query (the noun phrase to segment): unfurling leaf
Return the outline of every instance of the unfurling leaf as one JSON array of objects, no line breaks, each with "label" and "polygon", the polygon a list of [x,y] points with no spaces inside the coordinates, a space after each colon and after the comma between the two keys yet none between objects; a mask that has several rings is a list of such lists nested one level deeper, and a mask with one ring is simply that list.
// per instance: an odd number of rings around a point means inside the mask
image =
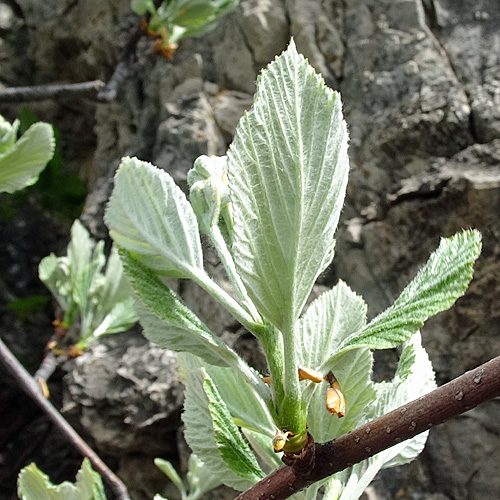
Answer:
[{"label": "unfurling leaf", "polygon": [[106,500],[105,492],[100,475],[92,469],[89,459],[85,458],[80,469],[77,474],[75,483],[65,482],[58,485],[52,484],[48,476],[45,474],[33,463],[21,470],[18,479],[18,494],[22,500]]}]

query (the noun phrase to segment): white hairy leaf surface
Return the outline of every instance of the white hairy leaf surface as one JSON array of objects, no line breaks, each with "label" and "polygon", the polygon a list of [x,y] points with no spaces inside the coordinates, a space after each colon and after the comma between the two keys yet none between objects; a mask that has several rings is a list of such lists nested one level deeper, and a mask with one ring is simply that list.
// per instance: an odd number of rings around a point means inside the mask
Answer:
[{"label": "white hairy leaf surface", "polygon": [[208,401],[210,415],[212,420],[216,445],[227,467],[237,476],[250,481],[256,482],[263,478],[264,474],[259,465],[247,442],[244,439],[238,427],[233,421],[233,417],[224,401],[221,397],[217,387],[205,370],[205,375],[203,385]]},{"label": "white hairy leaf surface", "polygon": [[300,320],[297,329],[302,347],[300,351],[300,361],[302,365],[318,370],[336,351],[341,342],[348,336],[364,327],[366,323],[366,305],[362,298],[351,290],[342,280],[332,289],[321,294],[312,302]]},{"label": "white hairy leaf surface", "polygon": [[317,384],[311,383],[306,394],[308,398],[307,419],[309,430],[316,441],[322,442],[334,439],[365,423],[366,419],[366,408],[376,397],[371,378],[373,355],[368,349],[362,348],[348,351],[337,357],[333,363],[325,367],[324,371],[332,370],[339,383],[344,395],[346,403],[346,415],[341,418],[330,414],[325,407],[325,397],[328,386],[326,382]]},{"label": "white hairy leaf surface", "polygon": [[340,95],[326,87],[322,79],[297,51],[292,40],[288,49],[263,71],[258,81],[254,104],[239,122],[233,143],[229,150],[227,168],[234,221],[234,237],[232,249],[236,265],[251,298],[257,306],[259,311],[281,330],[285,324],[292,324],[297,319],[317,277],[333,257],[334,235],[344,198],[348,171],[346,126],[342,116]]},{"label": "white hairy leaf surface", "polygon": [[209,408],[209,401],[204,388],[204,382],[205,378],[204,371],[196,357],[183,352],[179,357],[180,374],[185,386],[185,400],[182,418],[185,425],[185,437],[191,449],[203,462],[212,475],[223,483],[236,489],[242,491],[253,485],[255,481],[240,477],[228,468],[217,445],[212,419]]},{"label": "white hairy leaf surface", "polygon": [[151,268],[173,276],[191,277],[203,272],[202,251],[196,217],[185,195],[175,183],[169,174],[149,163],[134,158],[124,157],[115,177],[115,186],[106,211],[105,219],[113,239],[121,247],[135,254],[139,260]]}]

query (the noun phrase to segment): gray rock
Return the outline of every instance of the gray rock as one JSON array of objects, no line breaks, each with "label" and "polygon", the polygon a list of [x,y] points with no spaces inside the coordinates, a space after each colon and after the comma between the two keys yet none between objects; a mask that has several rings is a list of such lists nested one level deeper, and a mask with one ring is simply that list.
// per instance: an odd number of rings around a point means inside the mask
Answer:
[{"label": "gray rock", "polygon": [[178,427],[183,398],[183,391],[177,375],[176,357],[174,353],[154,347],[139,334],[130,332],[112,336],[94,345],[80,357],[74,360],[66,377],[67,391],[64,400],[63,413],[78,421],[93,438],[99,448],[112,455],[132,454],[140,452],[149,456],[175,453],[176,447],[175,433]]}]

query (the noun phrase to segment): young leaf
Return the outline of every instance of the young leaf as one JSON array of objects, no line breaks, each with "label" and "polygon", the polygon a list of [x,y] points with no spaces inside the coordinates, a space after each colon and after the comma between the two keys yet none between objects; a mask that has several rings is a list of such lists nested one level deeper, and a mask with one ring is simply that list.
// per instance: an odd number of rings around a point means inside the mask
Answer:
[{"label": "young leaf", "polygon": [[113,239],[121,247],[135,254],[140,261],[149,267],[168,275],[182,277],[192,277],[198,273],[204,273],[203,269],[202,252],[196,217],[184,194],[167,173],[148,163],[134,158],[124,157],[115,176],[115,185],[106,210],[105,219]]},{"label": "young leaf", "polygon": [[313,301],[299,321],[298,330],[302,347],[300,351],[300,363],[304,366],[317,369],[333,354],[337,351],[338,345],[351,334],[360,330],[366,323],[366,305],[362,298],[356,294],[343,282],[339,281],[337,285],[330,290],[322,294]]},{"label": "young leaf", "polygon": [[[11,144],[9,148],[0,153],[0,192],[12,193],[27,186],[34,184],[37,180],[39,175],[53,155],[55,146],[54,136],[52,127],[46,123],[36,123],[30,127],[20,139],[12,145],[12,134],[5,134],[5,144]],[[13,126],[17,131],[17,126]],[[3,117],[0,117],[4,123]]]},{"label": "young leaf", "polygon": [[57,486],[51,483],[49,477],[45,474],[33,463],[21,470],[18,479],[18,494],[22,500],[106,500],[104,489],[100,475],[92,469],[89,459],[85,458],[80,469],[77,474],[75,484],[64,482]]},{"label": "young leaf", "polygon": [[203,497],[204,493],[213,489],[222,484],[220,480],[213,476],[209,470],[205,466],[202,460],[193,453],[189,456],[188,465],[187,480],[189,487],[189,494],[185,500],[197,500]]},{"label": "young leaf", "polygon": [[298,317],[316,279],[333,255],[334,235],[345,193],[348,169],[346,125],[342,118],[340,95],[325,86],[323,80],[297,51],[292,40],[288,49],[264,70],[259,78],[254,103],[250,111],[243,116],[236,129],[234,141],[229,150],[227,167],[234,220],[234,239],[232,250],[237,267],[250,296],[261,313],[280,329],[286,324],[293,324]]},{"label": "young leaf", "polygon": [[238,428],[234,423],[231,415],[226,405],[220,396],[216,386],[205,371],[203,386],[208,399],[209,409],[213,425],[216,444],[226,465],[233,473],[242,478],[251,481],[256,482],[265,476],[248,445],[244,440]]},{"label": "young leaf", "polygon": [[181,494],[182,499],[186,498],[186,491],[183,483],[181,478],[173,466],[169,461],[159,458],[155,458],[154,463],[172,482],[177,488]]},{"label": "young leaf", "polygon": [[365,346],[375,349],[385,349],[394,347],[409,339],[424,323],[431,316],[449,308],[465,291],[472,277],[474,263],[480,253],[481,245],[481,237],[478,231],[473,230],[461,232],[450,238],[442,240],[438,248],[430,257],[426,265],[422,268],[414,279],[403,291],[393,305],[375,318],[366,326],[360,330],[348,336],[339,346],[339,350],[355,346]]},{"label": "young leaf", "polygon": [[254,481],[242,478],[229,469],[224,461],[216,443],[212,419],[209,409],[209,403],[204,388],[204,375],[196,357],[183,352],[178,358],[181,376],[185,387],[185,402],[182,417],[185,427],[185,437],[192,450],[203,462],[212,475],[223,483],[236,489],[242,491],[253,485]]}]

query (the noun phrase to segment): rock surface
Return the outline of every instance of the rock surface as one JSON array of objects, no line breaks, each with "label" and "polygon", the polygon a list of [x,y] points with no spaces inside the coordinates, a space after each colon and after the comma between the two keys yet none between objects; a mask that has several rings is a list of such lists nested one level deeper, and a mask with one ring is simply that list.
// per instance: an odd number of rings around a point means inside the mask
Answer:
[{"label": "rock surface", "polygon": [[[331,87],[341,91],[350,134],[351,173],[347,200],[338,233],[336,260],[321,278],[321,285],[332,286],[340,277],[365,298],[372,316],[390,304],[439,243],[439,238],[473,226],[483,232],[483,250],[470,289],[453,309],[430,320],[423,329],[423,337],[441,384],[499,353],[500,251],[500,13],[497,1],[407,0],[279,0],[242,0],[239,9],[221,20],[215,32],[182,43],[172,63],[151,54],[149,39],[140,40],[133,75],[126,83],[114,103],[93,105],[82,101],[51,103],[61,114],[69,105],[74,112],[95,107],[96,146],[86,142],[94,159],[91,178],[96,179],[83,219],[96,237],[106,237],[102,216],[114,171],[122,155],[136,155],[169,171],[184,188],[187,171],[198,154],[224,154],[239,117],[250,105],[257,72],[285,48],[290,36]],[[173,358],[132,334],[108,338],[69,366],[64,386],[65,409],[109,454],[119,458],[121,471],[131,471],[138,456],[144,461],[173,452],[172,434],[180,406],[180,394],[173,370]],[[21,41],[30,47],[25,66],[13,57],[0,56],[0,74],[7,86],[54,81],[77,81],[108,77],[136,19],[130,13],[128,0],[75,2],[20,0],[1,40],[0,50],[6,54],[19,54]],[[425,451],[416,463],[383,473],[367,493],[367,498],[425,498],[429,500],[500,499],[500,482],[497,472],[500,461],[498,401],[493,401],[432,431]],[[238,327],[205,300],[196,287],[184,284],[181,291],[187,302],[211,314],[214,328],[226,337]],[[73,129],[75,136],[93,134],[86,121],[87,129]],[[132,490],[136,498],[147,498],[149,492]],[[15,259],[2,261],[2,275]],[[17,293],[11,281],[6,282],[12,293]]]}]

